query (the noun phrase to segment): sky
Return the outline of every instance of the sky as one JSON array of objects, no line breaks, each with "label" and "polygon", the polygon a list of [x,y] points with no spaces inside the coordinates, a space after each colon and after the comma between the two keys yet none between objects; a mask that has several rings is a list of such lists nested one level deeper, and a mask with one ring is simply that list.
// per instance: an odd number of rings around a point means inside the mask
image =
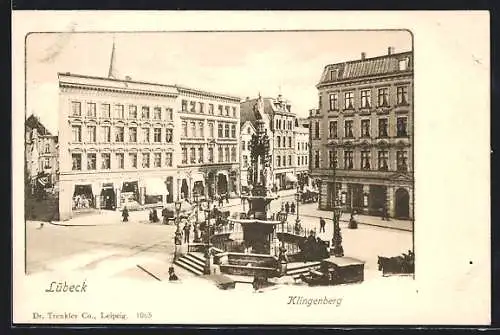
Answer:
[{"label": "sky", "polygon": [[116,66],[119,77],[129,76],[134,80],[181,85],[245,98],[258,96],[275,97],[280,93],[291,102],[293,111],[300,117],[307,117],[309,109],[317,107],[317,91],[316,86],[325,65],[358,59],[363,51],[368,58],[386,54],[389,46],[394,47],[396,52],[410,51],[412,47],[411,35],[405,31],[325,31],[321,32],[262,32],[114,33],[38,33],[29,35],[26,44],[27,115],[36,114],[51,132],[57,133],[58,88],[57,83],[57,72],[64,72],[105,77],[108,73],[112,46],[115,41]]}]

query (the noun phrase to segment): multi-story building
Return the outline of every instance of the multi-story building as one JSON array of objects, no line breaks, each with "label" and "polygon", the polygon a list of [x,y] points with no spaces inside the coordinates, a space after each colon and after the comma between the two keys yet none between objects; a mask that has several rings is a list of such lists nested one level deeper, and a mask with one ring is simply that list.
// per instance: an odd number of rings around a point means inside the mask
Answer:
[{"label": "multi-story building", "polygon": [[296,165],[295,174],[297,178],[299,186],[307,185],[309,182],[309,133],[309,129],[305,127],[299,126],[295,127],[295,141],[296,151],[295,155],[296,159]]},{"label": "multi-story building", "polygon": [[[248,98],[241,103],[241,121],[243,126],[248,120],[255,127],[255,121],[260,117],[264,122],[266,131],[270,139],[270,146],[272,181],[273,186],[277,189],[287,189],[295,187],[299,180],[298,176],[302,177],[306,169],[301,166],[297,171],[297,155],[303,155],[296,152],[297,145],[296,130],[298,124],[296,115],[291,110],[291,102],[284,100],[280,94],[278,98],[260,97],[252,99]],[[303,140],[305,130],[301,129],[299,139]],[[261,105],[261,111],[256,107]]]},{"label": "multi-story building", "polygon": [[240,135],[241,139],[240,146],[240,179],[241,193],[245,193],[248,192],[248,180],[250,176],[248,174],[248,169],[251,164],[250,142],[254,134],[256,134],[256,130],[253,124],[249,121],[245,121],[241,126],[241,130]]},{"label": "multi-story building", "polygon": [[319,209],[332,209],[336,197],[348,209],[353,208],[359,212],[377,215],[387,210],[390,217],[413,218],[413,152],[412,147],[413,97],[413,52],[394,53],[393,48],[389,48],[387,55],[367,59],[363,52],[361,59],[325,66],[320,81],[317,85],[319,93],[319,109],[311,111],[310,122],[312,149],[312,176],[321,180]]},{"label": "multi-story building", "polygon": [[36,182],[40,182],[42,187],[51,187],[57,184],[58,171],[59,167],[58,152],[58,136],[51,134],[49,130],[44,126],[36,116],[32,115],[25,121],[25,146],[26,172],[32,186],[32,192]]},{"label": "multi-story building", "polygon": [[[116,209],[125,206],[129,207],[170,203],[181,197],[192,198],[194,187],[202,187],[199,192],[207,194],[208,189],[204,186],[216,177],[202,172],[218,171],[225,177],[218,180],[229,179],[232,175],[230,171],[237,171],[238,143],[238,99],[176,86],[134,81],[129,78],[125,80],[59,73],[59,133],[60,167],[59,211],[62,220],[72,217],[72,212],[92,208]],[[215,114],[209,106],[216,103],[234,108],[229,114]],[[217,136],[215,128],[223,126],[223,136]],[[223,181],[215,191],[225,192]],[[199,109],[190,110],[187,106],[196,103]],[[216,149],[224,155],[214,158]],[[206,109],[200,110],[201,103],[206,103]],[[227,123],[229,132],[224,132]]]},{"label": "multi-story building", "polygon": [[179,162],[177,176],[179,194],[192,198],[193,190],[202,195],[207,196],[226,194],[231,197],[237,196],[240,191],[239,151],[240,131],[240,98],[216,93],[176,86],[179,94],[180,107],[179,111],[180,139]]}]

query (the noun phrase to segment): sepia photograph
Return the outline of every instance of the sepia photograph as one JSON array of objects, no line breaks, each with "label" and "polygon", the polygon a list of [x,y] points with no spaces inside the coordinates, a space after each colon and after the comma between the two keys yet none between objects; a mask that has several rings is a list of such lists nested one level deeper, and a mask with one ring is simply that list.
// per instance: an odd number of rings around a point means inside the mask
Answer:
[{"label": "sepia photograph", "polygon": [[[409,27],[381,29],[277,30],[80,31],[74,21],[59,31],[31,31],[24,36],[24,166],[23,183],[24,220],[15,216],[15,225],[24,225],[19,252],[23,253],[23,280],[43,283],[37,290],[47,296],[82,297],[101,285],[98,296],[123,280],[137,296],[144,286],[157,294],[183,300],[183,308],[167,302],[169,309],[185,308],[209,297],[203,308],[240,300],[250,297],[254,312],[270,302],[256,299],[280,295],[279,308],[342,308],[352,294],[375,294],[400,301],[408,294],[418,294],[418,279],[430,275],[419,263],[419,252],[427,247],[415,244],[415,234],[429,228],[429,221],[419,221],[420,201],[415,201],[419,180],[426,182],[426,175],[415,176],[416,166],[427,157],[414,154],[420,149],[416,139],[430,133],[423,127],[415,127],[419,102],[415,97],[415,78],[418,74],[418,43]],[[53,307],[26,311],[29,322],[63,323],[150,322],[178,323],[143,307],[127,312],[113,298],[100,309],[69,310]],[[332,316],[321,318],[321,323],[336,323]],[[346,320],[356,320],[355,313]]]}]

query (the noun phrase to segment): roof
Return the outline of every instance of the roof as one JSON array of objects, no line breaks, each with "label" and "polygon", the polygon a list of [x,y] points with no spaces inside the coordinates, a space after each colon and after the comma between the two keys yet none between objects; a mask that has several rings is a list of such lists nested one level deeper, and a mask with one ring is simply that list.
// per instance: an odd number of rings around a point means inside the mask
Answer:
[{"label": "roof", "polygon": [[48,129],[43,125],[39,119],[39,118],[34,115],[30,115],[26,120],[25,122],[25,126],[30,129],[37,129],[37,133],[40,135],[45,135],[52,136],[52,135]]},{"label": "roof", "polygon": [[[240,103],[240,123],[242,124],[247,121],[250,121],[255,128],[255,122],[260,119],[263,119],[263,117],[260,113],[257,108],[258,98],[250,99],[248,98]],[[267,97],[262,97],[263,105],[263,112],[268,115],[271,120],[274,114],[278,112],[294,115],[291,111],[291,106],[290,102],[286,100],[282,100],[282,106],[286,108],[283,110],[276,106],[279,102],[277,98]]]},{"label": "roof", "polygon": [[[413,71],[413,54],[412,50],[407,52],[397,53],[375,57],[356,60],[341,63],[331,64],[325,66],[318,85],[346,80],[399,73],[407,73]],[[404,61],[406,65],[404,69],[400,69],[400,61]]]}]

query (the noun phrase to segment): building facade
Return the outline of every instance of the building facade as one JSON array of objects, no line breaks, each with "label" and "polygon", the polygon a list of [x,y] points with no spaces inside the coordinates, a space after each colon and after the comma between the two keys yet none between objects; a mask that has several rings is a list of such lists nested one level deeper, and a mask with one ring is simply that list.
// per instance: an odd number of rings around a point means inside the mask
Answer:
[{"label": "building facade", "polygon": [[246,121],[241,125],[240,138],[241,136],[240,149],[240,179],[241,193],[246,193],[250,190],[248,189],[249,183],[249,177],[248,170],[251,164],[251,159],[250,142],[254,134],[256,134],[256,129],[250,121]]},{"label": "building facade", "polygon": [[295,155],[296,159],[296,165],[295,174],[297,178],[299,186],[301,186],[309,184],[309,134],[309,129],[305,127],[299,126],[295,127],[295,141],[296,151]]},{"label": "building facade", "polygon": [[33,192],[36,182],[40,183],[42,188],[56,187],[58,180],[59,165],[58,154],[58,136],[50,133],[37,117],[32,115],[25,121],[25,149],[26,171]]},{"label": "building facade", "polygon": [[[131,209],[147,205],[164,205],[182,197],[192,199],[193,191],[198,184],[204,188],[199,191],[206,194],[207,177],[199,173],[216,169],[219,161],[212,163],[213,157],[212,153],[220,147],[218,137],[210,138],[210,120],[230,122],[235,116],[212,116],[207,108],[207,115],[186,109],[185,105],[210,99],[217,102],[221,99],[216,94],[168,85],[116,79],[85,76],[59,72],[59,138],[60,166],[59,209],[61,221],[70,218],[74,212],[96,209],[118,209],[126,206]],[[237,130],[233,140],[222,139],[232,155],[230,144],[234,143],[237,158]],[[224,161],[223,166],[233,166],[238,164]],[[239,100],[230,98],[238,102],[233,104],[238,112]],[[193,122],[196,133],[191,132]],[[212,150],[205,148],[213,143]],[[186,134],[187,126],[191,131]],[[231,123],[238,123],[237,119]]]},{"label": "building facade", "polygon": [[381,215],[387,211],[388,216],[407,219],[413,218],[413,105],[413,52],[394,53],[393,48],[389,48],[387,55],[367,59],[363,52],[360,59],[343,63],[327,65],[324,69],[317,87],[319,94],[319,108],[310,112],[312,175],[320,181],[319,209],[332,209],[335,198],[340,200],[345,209],[373,215]]},{"label": "building facade", "polygon": [[179,143],[180,147],[179,154],[179,163],[177,173],[177,184],[178,194],[191,199],[194,191],[203,196],[210,197],[217,195],[227,195],[231,197],[237,197],[240,191],[239,151],[240,131],[240,98],[209,92],[177,86],[179,94],[178,99],[180,103],[179,116],[180,134]]}]

